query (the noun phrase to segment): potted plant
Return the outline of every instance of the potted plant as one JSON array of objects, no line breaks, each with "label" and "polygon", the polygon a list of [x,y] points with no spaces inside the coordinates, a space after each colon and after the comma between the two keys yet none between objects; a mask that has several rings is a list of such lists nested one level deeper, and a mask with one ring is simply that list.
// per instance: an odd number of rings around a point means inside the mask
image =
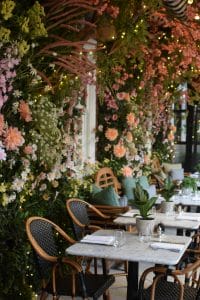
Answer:
[{"label": "potted plant", "polygon": [[197,184],[196,179],[188,176],[185,176],[182,182],[181,186],[183,190],[183,193],[187,195],[192,193],[192,192],[197,190]]},{"label": "potted plant", "polygon": [[160,192],[161,196],[165,199],[161,202],[161,212],[165,213],[172,212],[174,209],[174,203],[172,199],[172,197],[174,194],[176,187],[176,186],[170,178],[167,178],[164,183],[164,185],[161,191]]},{"label": "potted plant", "polygon": [[148,192],[138,183],[136,183],[136,186],[134,190],[134,199],[132,202],[135,207],[139,210],[139,214],[135,214],[134,217],[136,217],[136,227],[138,231],[138,233],[142,235],[149,236],[152,231],[154,227],[154,219],[151,215],[150,211],[157,199],[157,197],[151,197],[150,199]]}]

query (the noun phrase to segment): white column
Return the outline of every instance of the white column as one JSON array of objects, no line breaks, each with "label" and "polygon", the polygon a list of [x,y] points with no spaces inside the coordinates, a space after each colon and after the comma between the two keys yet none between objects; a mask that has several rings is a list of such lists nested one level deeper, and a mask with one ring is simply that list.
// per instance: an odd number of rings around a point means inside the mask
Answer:
[{"label": "white column", "polygon": [[[83,162],[88,161],[92,163],[96,162],[95,161],[95,153],[96,149],[95,145],[95,141],[96,119],[96,85],[94,84],[88,84],[87,87],[86,108],[85,113],[83,117],[83,121],[82,140],[82,152]],[[90,50],[88,54],[89,58],[92,62],[95,62],[93,56],[92,50],[96,48],[96,41],[94,40],[88,40],[89,43],[84,46],[85,49]],[[95,71],[93,75],[94,77],[95,80]]]}]

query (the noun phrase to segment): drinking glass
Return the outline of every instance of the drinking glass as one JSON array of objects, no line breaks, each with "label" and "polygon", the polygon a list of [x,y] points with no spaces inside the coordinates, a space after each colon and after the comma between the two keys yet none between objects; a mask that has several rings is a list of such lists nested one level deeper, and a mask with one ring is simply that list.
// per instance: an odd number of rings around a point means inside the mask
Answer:
[{"label": "drinking glass", "polygon": [[154,205],[151,209],[151,214],[154,219],[156,216],[156,207]]},{"label": "drinking glass", "polygon": [[123,230],[115,230],[114,235],[115,239],[114,244],[115,247],[120,247],[124,245],[125,243],[125,231]]}]

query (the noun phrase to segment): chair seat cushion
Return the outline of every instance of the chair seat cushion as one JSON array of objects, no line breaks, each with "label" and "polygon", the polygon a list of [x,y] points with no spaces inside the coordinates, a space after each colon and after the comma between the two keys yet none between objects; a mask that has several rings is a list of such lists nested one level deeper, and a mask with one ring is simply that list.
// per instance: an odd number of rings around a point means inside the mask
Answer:
[{"label": "chair seat cushion", "polygon": [[113,187],[114,186],[109,186],[105,188],[100,190],[101,191],[92,194],[92,198],[91,203],[95,205],[101,205],[116,206],[120,206],[119,199],[120,198],[115,191]]},{"label": "chair seat cushion", "polygon": [[[113,275],[91,274],[88,273],[84,274],[84,279],[88,298],[89,297],[95,297],[96,299],[99,297],[114,283],[115,279]],[[71,296],[72,294],[72,279],[71,275],[66,275],[63,277],[58,277],[56,281],[57,293],[58,295],[62,295]],[[83,290],[82,290],[80,277],[76,274],[76,291],[75,296],[78,297],[83,297]],[[52,294],[53,292],[52,286],[52,282],[50,281],[45,289],[46,293]]]},{"label": "chair seat cushion", "polygon": [[[165,280],[160,280],[158,284],[156,286],[155,300],[175,300],[180,298],[178,297],[180,289],[180,285],[173,283],[174,282],[169,282]],[[196,298],[197,293],[197,289],[190,287],[186,286],[184,290],[184,300],[195,300]],[[144,291],[144,296],[143,300],[150,300],[151,286]]]}]

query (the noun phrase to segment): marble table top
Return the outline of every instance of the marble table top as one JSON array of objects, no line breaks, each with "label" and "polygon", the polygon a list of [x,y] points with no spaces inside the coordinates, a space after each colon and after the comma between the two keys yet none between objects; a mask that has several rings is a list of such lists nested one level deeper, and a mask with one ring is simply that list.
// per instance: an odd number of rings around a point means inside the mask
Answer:
[{"label": "marble table top", "polygon": [[[200,225],[200,213],[187,213],[185,212],[181,214],[182,219],[177,219],[178,214],[172,213],[174,214],[168,215],[167,215],[163,213],[156,212],[156,216],[154,216],[155,220],[155,225],[162,223],[165,227],[185,229],[198,229]],[[127,216],[118,216],[114,221],[114,223],[121,225],[135,225],[136,223],[136,219],[135,217]],[[188,215],[189,216],[193,217],[198,219],[196,220],[186,220]],[[133,213],[133,215],[139,211],[137,210],[130,210],[129,213]],[[184,221],[184,217],[186,218]]]},{"label": "marble table top", "polygon": [[[188,246],[191,241],[190,237],[183,236],[167,235],[162,236],[162,242],[179,243],[184,244],[184,248],[179,252],[175,252],[170,250],[162,249],[152,249],[150,245],[153,241],[147,242],[140,241],[138,235],[129,232],[125,232],[125,239],[126,241],[124,245],[120,247],[92,244],[82,243],[78,242],[71,246],[66,249],[66,254],[68,255],[85,256],[103,258],[117,260],[122,260],[136,262],[147,262],[155,264],[160,264],[173,265],[177,264],[184,253]],[[99,235],[114,235],[114,230],[100,230],[92,234]],[[154,241],[158,241],[158,237]]]}]

